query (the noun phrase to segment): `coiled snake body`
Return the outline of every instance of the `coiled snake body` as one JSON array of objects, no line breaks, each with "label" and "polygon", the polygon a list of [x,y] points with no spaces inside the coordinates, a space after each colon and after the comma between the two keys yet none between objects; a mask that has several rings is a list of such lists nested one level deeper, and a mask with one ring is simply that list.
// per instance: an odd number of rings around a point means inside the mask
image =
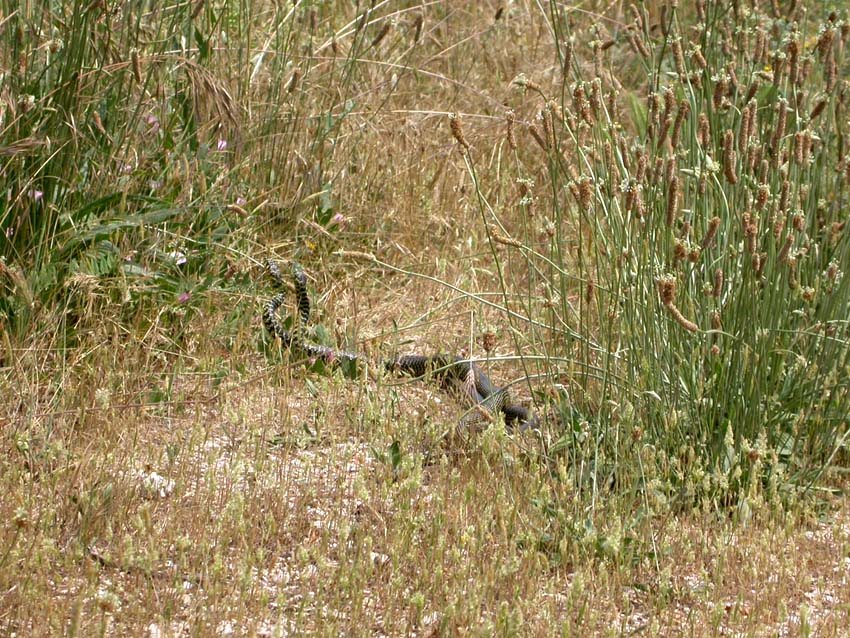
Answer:
[{"label": "coiled snake body", "polygon": [[[491,415],[502,412],[506,426],[524,429],[536,426],[537,420],[526,408],[512,404],[507,390],[494,385],[484,371],[474,363],[457,356],[446,354],[425,355],[412,354],[399,356],[380,362],[388,371],[401,373],[416,377],[423,377],[430,375],[441,383],[442,387],[459,389],[476,407],[462,420],[459,427],[466,428],[483,415]],[[265,304],[263,311],[263,322],[268,332],[273,336],[279,338],[285,347],[301,352],[307,357],[317,359],[329,364],[338,364],[342,362],[360,362],[366,360],[365,355],[308,342],[304,336],[311,310],[306,276],[302,268],[296,263],[291,264],[301,329],[289,331],[278,319],[278,310],[285,302],[284,281],[277,264],[269,259],[267,263],[268,271],[280,291]]]}]

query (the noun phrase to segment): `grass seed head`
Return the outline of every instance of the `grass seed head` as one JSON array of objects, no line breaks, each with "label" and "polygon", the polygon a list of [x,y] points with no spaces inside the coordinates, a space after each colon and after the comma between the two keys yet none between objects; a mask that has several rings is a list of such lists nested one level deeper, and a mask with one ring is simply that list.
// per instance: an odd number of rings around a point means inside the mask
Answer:
[{"label": "grass seed head", "polygon": [[701,244],[701,250],[705,250],[712,246],[716,237],[719,228],[721,223],[721,218],[718,216],[714,216],[709,222],[708,228]]},{"label": "grass seed head", "polygon": [[515,112],[509,109],[506,113],[505,119],[506,121],[506,138],[509,148],[515,151],[517,148],[514,131],[515,117]]},{"label": "grass seed head", "polygon": [[698,121],[698,140],[703,149],[709,149],[711,142],[710,123],[707,114],[703,112],[699,114]]},{"label": "grass seed head", "polygon": [[779,262],[786,263],[792,258],[788,256],[794,243],[794,238],[793,234],[789,233],[786,237],[782,247],[778,255]]},{"label": "grass seed head", "polygon": [[138,50],[134,48],[131,51],[131,59],[132,69],[135,79],[138,84],[141,84],[143,81],[141,66]]},{"label": "grass seed head", "polygon": [[671,46],[676,71],[680,78],[686,78],[687,74],[681,39],[677,37],[672,41]]},{"label": "grass seed head", "polygon": [[763,183],[758,186],[756,198],[755,203],[755,208],[760,211],[763,210],[767,202],[770,193],[770,189],[768,185]]},{"label": "grass seed head", "polygon": [[724,174],[727,180],[731,184],[737,184],[738,178],[736,171],[737,157],[734,145],[734,132],[729,128],[724,134],[724,145],[723,162]]},{"label": "grass seed head", "polygon": [[669,183],[668,192],[666,212],[666,223],[668,228],[672,228],[674,224],[677,215],[678,209],[679,183],[678,176],[675,174]]},{"label": "grass seed head", "polygon": [[816,103],[809,115],[809,120],[812,121],[818,118],[822,114],[826,107],[828,103],[827,98],[820,98]]},{"label": "grass seed head", "polygon": [[451,133],[459,145],[466,151],[468,151],[470,147],[465,137],[462,126],[461,117],[458,113],[454,113],[449,116],[449,118]]},{"label": "grass seed head", "polygon": [[722,269],[716,268],[714,274],[714,278],[712,292],[712,297],[718,298],[722,295],[724,279],[724,274]]},{"label": "grass seed head", "polygon": [[374,48],[378,46],[387,35],[389,32],[391,27],[391,23],[389,21],[385,21],[382,27],[370,44],[370,48]]}]

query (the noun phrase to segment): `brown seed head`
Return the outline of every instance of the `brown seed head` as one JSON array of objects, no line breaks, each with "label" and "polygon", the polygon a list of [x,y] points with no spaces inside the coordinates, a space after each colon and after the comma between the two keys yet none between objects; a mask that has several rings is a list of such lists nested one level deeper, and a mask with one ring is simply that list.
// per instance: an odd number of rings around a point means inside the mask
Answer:
[{"label": "brown seed head", "polygon": [[723,99],[726,95],[728,90],[728,82],[726,76],[722,75],[716,79],[713,95],[713,105],[716,110],[721,110],[723,103]]},{"label": "brown seed head", "polygon": [[708,228],[701,244],[701,250],[703,251],[712,246],[716,237],[722,219],[718,216],[714,216],[709,222]]},{"label": "brown seed head", "polygon": [[687,252],[687,248],[685,244],[682,240],[677,238],[674,243],[673,254],[674,259],[673,260],[674,265],[685,259]]},{"label": "brown seed head", "polygon": [[504,235],[496,225],[490,225],[490,233],[494,241],[501,244],[519,248],[523,246],[522,242]]},{"label": "brown seed head", "polygon": [[783,98],[777,102],[777,121],[772,140],[772,146],[774,150],[774,166],[778,165],[781,154],[779,146],[785,134],[787,118],[787,101]]},{"label": "brown seed head", "polygon": [[468,151],[470,147],[464,135],[461,122],[461,116],[457,113],[449,115],[450,128],[453,136],[461,147],[466,151]]},{"label": "brown seed head", "polygon": [[131,56],[132,68],[135,79],[137,83],[141,84],[143,80],[139,55],[138,50],[134,48],[131,51]]},{"label": "brown seed head", "polygon": [[670,303],[665,306],[673,318],[681,327],[690,332],[695,332],[699,329],[698,325],[686,318],[674,304]]},{"label": "brown seed head", "polygon": [[676,71],[680,78],[685,78],[687,75],[687,71],[685,65],[685,60],[683,52],[681,38],[676,37],[672,42],[671,45]]},{"label": "brown seed head", "polygon": [[730,184],[736,184],[738,180],[736,170],[737,158],[737,154],[734,148],[734,132],[730,129],[724,133],[724,142],[723,165],[725,175]]},{"label": "brown seed head", "polygon": [[778,255],[778,260],[781,262],[786,263],[793,258],[789,257],[790,250],[793,245],[794,241],[794,235],[790,233],[786,236],[785,241]]},{"label": "brown seed head", "polygon": [[674,123],[673,130],[671,137],[671,144],[674,150],[676,149],[679,140],[681,128],[690,111],[690,104],[684,99],[680,101],[679,106]]},{"label": "brown seed head", "polygon": [[546,142],[543,137],[534,125],[530,124],[528,127],[529,132],[544,152],[548,152],[548,148]]},{"label": "brown seed head", "polygon": [[651,53],[643,39],[643,32],[639,33],[630,25],[626,31],[626,36],[629,43],[635,52],[644,58],[651,58]]},{"label": "brown seed head", "polygon": [[832,283],[836,280],[839,269],[838,262],[832,261],[829,266],[826,272],[827,277]]},{"label": "brown seed head", "polygon": [[385,38],[389,31],[391,27],[391,23],[389,21],[385,21],[382,27],[371,43],[370,48],[373,48],[379,45],[381,41]]},{"label": "brown seed head", "polygon": [[704,113],[700,113],[698,119],[698,140],[701,146],[706,149],[710,146],[711,142],[710,126],[708,116]]},{"label": "brown seed head", "polygon": [[[714,278],[712,292],[712,296],[716,298],[720,297],[722,293],[724,280],[724,274],[722,269],[717,268],[714,273]],[[719,313],[718,318],[719,320]]]},{"label": "brown seed head", "polygon": [[672,228],[674,224],[678,210],[679,183],[678,176],[676,175],[669,181],[666,215],[667,228]]},{"label": "brown seed head", "polygon": [[719,311],[716,310],[711,312],[710,318],[712,329],[717,330],[722,330],[722,325],[721,316]]},{"label": "brown seed head", "polygon": [[413,39],[414,43],[418,42],[421,34],[424,18],[423,14],[419,13],[416,17],[413,24],[414,33],[414,37]]},{"label": "brown seed head", "polygon": [[292,93],[297,86],[299,78],[300,78],[302,73],[301,69],[296,67],[293,71],[286,85],[286,93]]},{"label": "brown seed head", "polygon": [[514,132],[515,114],[513,110],[508,110],[506,113],[506,137],[509,148],[515,151],[517,148]]},{"label": "brown seed head", "polygon": [[794,160],[798,165],[802,165],[804,160],[804,144],[805,146],[804,133],[801,131],[796,132],[794,137],[793,154]]},{"label": "brown seed head", "polygon": [[784,180],[781,186],[779,202],[778,206],[778,210],[779,214],[783,214],[787,212],[789,203],[790,195],[790,184],[789,180]]},{"label": "brown seed head", "polygon": [[787,262],[789,269],[788,283],[789,289],[793,290],[797,288],[798,282],[796,274],[796,268],[797,262],[796,257],[792,256],[788,258]]},{"label": "brown seed head", "polygon": [[705,70],[708,66],[706,61],[699,47],[694,47],[691,54],[691,59],[697,67],[701,70]]},{"label": "brown seed head", "polygon": [[831,26],[824,29],[817,42],[816,49],[819,55],[822,59],[831,51],[835,33],[834,29]]},{"label": "brown seed head", "polygon": [[787,49],[789,74],[789,82],[793,85],[797,85],[798,81],[799,53],[799,41],[795,38],[788,43]]},{"label": "brown seed head", "polygon": [[665,277],[656,279],[662,303],[666,306],[670,305],[674,302],[676,291],[676,280],[672,277]]},{"label": "brown seed head", "polygon": [[758,231],[758,226],[754,223],[750,223],[745,226],[744,231],[746,243],[746,249],[748,253],[753,254],[756,248],[756,239]]},{"label": "brown seed head", "polygon": [[100,133],[105,136],[107,134],[102,122],[99,112],[93,110],[92,117],[95,127],[98,131]]},{"label": "brown seed head", "polygon": [[815,105],[809,115],[809,119],[810,121],[814,120],[822,114],[826,107],[828,103],[827,98],[821,98]]}]

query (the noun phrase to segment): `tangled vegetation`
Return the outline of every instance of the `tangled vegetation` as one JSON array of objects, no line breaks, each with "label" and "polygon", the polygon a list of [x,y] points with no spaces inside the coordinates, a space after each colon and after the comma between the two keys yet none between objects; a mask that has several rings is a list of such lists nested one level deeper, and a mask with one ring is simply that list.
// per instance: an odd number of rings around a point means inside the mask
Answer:
[{"label": "tangled vegetation", "polygon": [[[290,635],[568,635],[778,633],[837,635],[850,623],[849,599],[847,506],[842,494],[848,462],[850,265],[849,19],[846,9],[796,1],[508,3],[353,2],[54,2],[0,7],[0,490],[0,634]],[[464,351],[540,416],[540,432],[512,435],[496,424],[478,437],[451,438],[460,408],[437,389],[377,374],[308,367],[263,332],[259,309],[271,293],[264,258],[299,261],[311,275],[320,325],[311,340],[363,352]]]}]

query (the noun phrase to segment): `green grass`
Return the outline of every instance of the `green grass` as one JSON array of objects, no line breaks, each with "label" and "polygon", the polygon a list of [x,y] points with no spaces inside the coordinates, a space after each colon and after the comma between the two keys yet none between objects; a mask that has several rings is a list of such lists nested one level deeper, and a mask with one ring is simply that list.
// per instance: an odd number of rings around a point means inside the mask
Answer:
[{"label": "green grass", "polygon": [[[19,635],[624,635],[841,635],[850,620],[847,585],[848,338],[847,129],[848,15],[820,3],[638,4],[473,4],[229,3],[204,1],[177,5],[51,2],[0,11],[0,342],[0,633]],[[447,438],[465,408],[435,387],[389,376],[308,370],[264,334],[258,311],[273,289],[262,266],[265,257],[301,262],[309,273],[319,340],[378,356],[392,352],[465,352],[541,416],[541,431],[512,436],[497,424],[476,437]],[[497,337],[492,354],[481,346],[485,333]]]}]

